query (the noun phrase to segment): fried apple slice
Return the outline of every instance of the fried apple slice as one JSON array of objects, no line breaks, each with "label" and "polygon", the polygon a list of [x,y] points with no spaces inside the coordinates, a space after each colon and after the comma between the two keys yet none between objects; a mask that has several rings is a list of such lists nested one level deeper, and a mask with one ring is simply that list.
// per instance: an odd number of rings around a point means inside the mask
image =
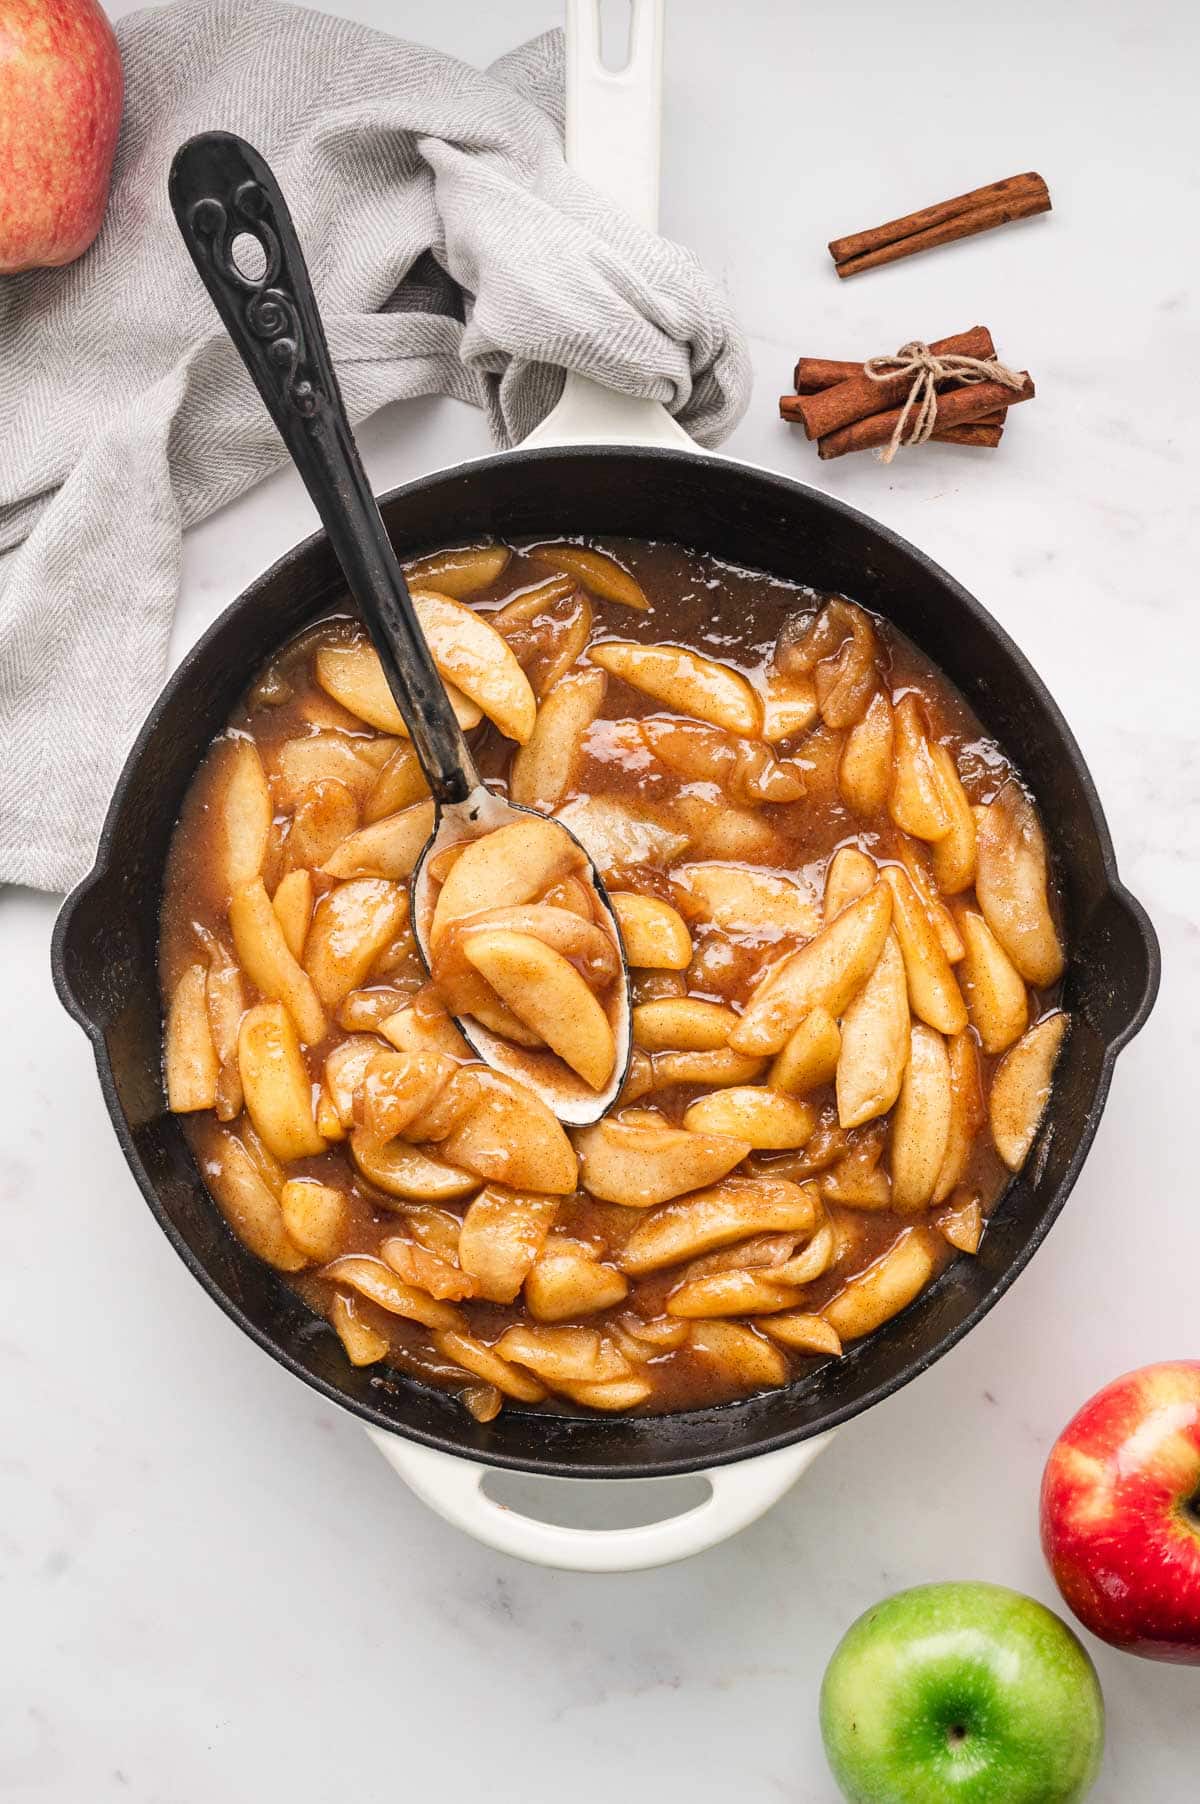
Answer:
[{"label": "fried apple slice", "polygon": [[644,806],[635,807],[607,794],[576,797],[556,811],[556,818],[574,834],[604,877],[633,865],[667,865],[688,846],[688,834],[651,816]]},{"label": "fried apple slice", "polygon": [[362,1320],[357,1312],[354,1297],[336,1291],[329,1305],[329,1320],[343,1346],[350,1363],[356,1367],[371,1365],[384,1359],[389,1350],[389,1340]]},{"label": "fried apple slice", "polygon": [[1016,779],[1007,782],[992,803],[975,811],[978,835],[976,893],[987,923],[1026,982],[1044,988],[1058,981],[1064,967],[1063,951],[1049,905],[1047,856],[1042,830],[1032,803]]},{"label": "fried apple slice", "polygon": [[951,1199],[950,1203],[936,1218],[935,1225],[944,1239],[957,1250],[970,1254],[977,1253],[982,1237],[985,1223],[978,1197],[960,1190]]},{"label": "fried apple slice", "polygon": [[1025,1163],[1049,1103],[1054,1071],[1069,1025],[1069,1016],[1061,1010],[1040,1019],[1004,1057],[993,1076],[989,1102],[989,1113],[993,1140],[1000,1156],[1010,1171],[1019,1171]]},{"label": "fried apple slice", "polygon": [[596,1198],[644,1209],[709,1184],[729,1173],[751,1149],[749,1142],[724,1136],[693,1133],[684,1129],[625,1123],[609,1118],[574,1134],[584,1187]]},{"label": "fried apple slice", "polygon": [[912,1013],[943,1034],[959,1033],[967,1024],[967,1012],[963,998],[938,936],[907,875],[896,866],[887,866],[882,874],[893,893],[893,924],[903,957]]},{"label": "fried apple slice", "polygon": [[380,1023],[379,1031],[398,1051],[421,1050],[442,1052],[461,1061],[473,1059],[474,1054],[430,985],[410,1003]]},{"label": "fried apple slice", "polygon": [[952,1037],[947,1046],[951,1083],[951,1110],[946,1150],[931,1199],[934,1205],[942,1203],[958,1185],[965,1174],[977,1133],[984,1120],[983,1095],[978,1053],[973,1035],[967,1030]]},{"label": "fried apple slice", "polygon": [[586,1383],[602,1385],[630,1377],[632,1368],[611,1340],[592,1327],[521,1323],[509,1327],[497,1343],[495,1350],[501,1357],[526,1367],[555,1389],[567,1384]]},{"label": "fried apple slice", "polygon": [[613,1307],[625,1299],[629,1290],[629,1281],[612,1266],[600,1262],[594,1249],[586,1244],[563,1238],[554,1238],[548,1243],[525,1280],[524,1291],[526,1305],[531,1316],[537,1321],[551,1323],[566,1321]]},{"label": "fried apple slice", "polygon": [[326,1143],[317,1131],[313,1115],[312,1086],[291,1017],[280,1002],[267,1002],[248,1010],[242,1021],[239,1036],[239,1067],[246,1109],[256,1130],[270,1151],[280,1162],[313,1156],[323,1151]]},{"label": "fried apple slice", "polygon": [[521,1402],[534,1403],[544,1400],[547,1392],[542,1384],[501,1356],[493,1349],[473,1336],[458,1330],[448,1330],[435,1334],[435,1345],[442,1354],[509,1397]]},{"label": "fried apple slice", "polygon": [[692,1352],[716,1370],[726,1382],[747,1390],[780,1385],[786,1382],[789,1372],[787,1361],[779,1349],[748,1327],[739,1323],[712,1320],[693,1323],[689,1342]]},{"label": "fried apple slice", "polygon": [[774,1281],[771,1268],[750,1270],[729,1270],[684,1280],[669,1296],[666,1305],[669,1316],[680,1319],[697,1320],[783,1311],[795,1305],[797,1286]]},{"label": "fried apple slice", "polygon": [[241,1020],[246,1008],[245,987],[241,970],[214,935],[208,934],[204,938],[209,961],[205,990],[208,1021],[219,1066],[214,1107],[218,1118],[223,1121],[233,1120],[241,1113],[243,1100],[237,1061],[237,1043]]},{"label": "fried apple slice", "polygon": [[532,734],[538,708],[532,687],[502,635],[483,616],[447,595],[419,590],[412,592],[413,605],[439,672],[469,698],[506,736],[524,745]]},{"label": "fried apple slice", "polygon": [[495,928],[481,928],[463,935],[462,944],[465,957],[500,997],[504,1004],[590,1086],[602,1091],[612,1075],[616,1057],[615,1037],[603,1008],[576,968],[562,955],[532,935]]},{"label": "fried apple slice", "polygon": [[330,778],[311,784],[300,792],[286,836],[284,849],[288,865],[295,871],[318,869],[343,841],[352,835],[360,822],[358,802],[344,782]]},{"label": "fried apple slice", "polygon": [[305,945],[304,966],[321,1001],[329,1009],[335,1008],[351,990],[361,987],[377,957],[407,921],[407,895],[395,882],[374,878],[358,878],[340,883],[323,897],[316,907]]},{"label": "fried apple slice", "polygon": [[305,869],[296,869],[287,873],[280,881],[272,898],[272,906],[281,928],[286,944],[294,959],[301,960],[313,906],[313,882],[311,872]]},{"label": "fried apple slice", "polygon": [[375,1051],[362,1070],[356,1087],[353,1111],[355,1121],[374,1139],[383,1143],[400,1135],[417,1142],[431,1137],[426,1133],[409,1131],[449,1083],[458,1067],[454,1060],[436,1052],[403,1052],[381,1049]]},{"label": "fried apple slice", "polygon": [[953,1102],[950,1066],[945,1042],[940,1034],[919,1022],[911,1027],[909,1057],[892,1123],[890,1154],[893,1208],[907,1214],[924,1208],[931,1202],[948,1148]]},{"label": "fried apple slice", "polygon": [[355,1100],[369,1064],[380,1050],[379,1043],[374,1034],[358,1034],[341,1041],[327,1056],[324,1068],[324,1084],[343,1130],[349,1131],[355,1120]]},{"label": "fried apple slice", "polygon": [[893,772],[889,803],[892,820],[904,831],[919,839],[935,842],[950,832],[951,820],[933,759],[923,704],[916,692],[909,691],[894,708]]},{"label": "fried apple slice", "polygon": [[818,1006],[837,1018],[876,965],[892,917],[892,892],[887,884],[879,881],[869,893],[852,903],[814,938],[759,983],[730,1039],[731,1048],[738,1052],[767,1054],[779,1052],[806,1014]]},{"label": "fried apple slice", "polygon": [[321,869],[325,875],[341,879],[365,877],[404,881],[410,877],[434,827],[434,805],[432,799],[427,799],[366,826],[348,836],[325,861]]},{"label": "fried apple slice", "polygon": [[507,1189],[490,1183],[474,1199],[464,1217],[457,1250],[460,1265],[474,1280],[477,1296],[495,1303],[513,1303],[540,1252],[553,1225],[559,1205],[555,1197]]},{"label": "fried apple slice", "polygon": [[878,878],[879,872],[874,860],[857,846],[844,845],[836,851],[827,868],[824,895],[824,920],[831,923],[852,901],[870,892]]},{"label": "fried apple slice", "polygon": [[553,543],[529,548],[526,554],[532,561],[567,574],[596,597],[640,611],[648,610],[650,604],[640,585],[630,572],[609,554],[589,548],[566,543]]},{"label": "fried apple slice", "polygon": [[202,1168],[204,1181],[234,1233],[251,1252],[281,1271],[298,1272],[308,1263],[306,1256],[290,1239],[285,1230],[279,1198],[265,1180],[244,1144],[232,1132],[217,1130],[204,1137]]},{"label": "fried apple slice", "polygon": [[629,965],[635,968],[683,972],[691,962],[693,951],[691,935],[681,915],[666,902],[627,891],[614,891],[609,898],[616,915]]},{"label": "fried apple slice", "polygon": [[633,642],[607,641],[589,648],[591,662],[676,712],[702,720],[738,735],[757,737],[762,729],[762,706],[759,698],[743,676],[722,664],[676,645],[644,646]]},{"label": "fried apple slice", "polygon": [[589,981],[601,985],[612,981],[620,971],[620,959],[610,931],[598,925],[588,916],[544,902],[516,907],[491,909],[476,915],[450,929],[447,944],[452,947],[482,932],[502,930],[532,937],[565,958],[577,960]]},{"label": "fried apple slice", "polygon": [[264,996],[285,1004],[303,1041],[312,1046],[322,1041],[327,1030],[326,1016],[311,979],[292,955],[260,877],[234,891],[229,910],[229,921],[239,962],[247,977]]},{"label": "fried apple slice", "polygon": [[563,674],[543,699],[529,737],[515,755],[510,772],[509,793],[514,803],[549,812],[561,805],[572,787],[584,737],[602,708],[608,678],[602,670],[587,668]]},{"label": "fried apple slice", "polygon": [[754,1326],[793,1351],[805,1354],[839,1356],[843,1353],[841,1340],[835,1329],[823,1317],[798,1310],[792,1310],[782,1314],[771,1314],[753,1322]]},{"label": "fried apple slice", "polygon": [[947,960],[953,966],[960,962],[965,955],[965,947],[949,909],[939,896],[936,884],[917,841],[902,835],[897,842],[896,851],[935,931]]},{"label": "fried apple slice", "polygon": [[558,1388],[573,1401],[589,1408],[613,1413],[628,1412],[647,1400],[652,1395],[653,1387],[650,1380],[639,1374],[628,1378],[601,1383],[563,1382]]},{"label": "fried apple slice", "polygon": [[876,663],[877,643],[870,617],[860,608],[841,597],[833,597],[816,616],[794,615],[786,621],[777,641],[774,664],[785,674],[812,673],[822,719],[829,728],[840,729],[853,725],[861,717],[877,681]]},{"label": "fried apple slice", "polygon": [[510,562],[512,554],[510,548],[501,544],[483,544],[439,551],[404,563],[403,568],[409,589],[432,590],[458,600],[463,600],[486,589],[499,579]]},{"label": "fried apple slice", "polygon": [[475,1174],[432,1157],[418,1148],[397,1140],[380,1144],[362,1129],[355,1129],[348,1138],[354,1165],[368,1182],[387,1194],[407,1201],[443,1204],[462,1200],[476,1194],[480,1181]]},{"label": "fried apple slice", "polygon": [[699,1098],[686,1109],[683,1126],[691,1132],[723,1135],[747,1142],[754,1150],[788,1150],[805,1145],[815,1128],[816,1118],[811,1107],[796,1098],[763,1086],[728,1086]]},{"label": "fried apple slice", "polygon": [[429,791],[415,751],[409,742],[401,742],[382,768],[363,803],[363,819],[368,825],[398,813],[425,799]]},{"label": "fried apple slice", "polygon": [[878,814],[887,802],[892,780],[893,740],[893,714],[889,697],[879,690],[871,699],[864,714],[847,736],[838,765],[838,786],[845,804],[858,816],[869,817]]},{"label": "fried apple slice", "polygon": [[462,1319],[458,1310],[449,1303],[435,1299],[423,1290],[405,1283],[382,1260],[354,1254],[340,1256],[322,1268],[321,1276],[332,1283],[345,1285],[386,1311],[417,1322],[434,1330],[451,1330],[461,1327]]},{"label": "fried apple slice", "polygon": [[203,964],[197,963],[187,968],[176,983],[167,1013],[164,1047],[164,1061],[168,1106],[174,1114],[215,1108],[217,1099],[220,1065],[210,1025],[207,1002],[208,971]]},{"label": "fried apple slice", "polygon": [[490,616],[492,624],[505,635],[536,624],[539,620],[551,615],[556,605],[578,591],[577,581],[563,572],[535,583],[532,587],[519,591]]},{"label": "fried apple slice", "polygon": [[887,1112],[898,1098],[909,1053],[911,1023],[904,962],[895,933],[889,931],[872,974],[845,1010],[841,1028],[841,1043],[836,1082],[839,1123],[844,1128],[851,1129]]},{"label": "fried apple slice", "polygon": [[317,1262],[325,1262],[336,1256],[342,1248],[349,1220],[347,1199],[344,1192],[332,1186],[304,1178],[288,1180],[283,1187],[279,1201],[285,1228],[289,1237],[307,1257]]},{"label": "fried apple slice", "polygon": [[217,855],[227,893],[261,876],[265,862],[274,810],[260,755],[253,741],[244,737],[225,739],[217,752],[219,767]]},{"label": "fried apple slice", "polygon": [[383,746],[385,763],[398,742],[393,738],[378,742],[333,731],[324,731],[286,741],[272,754],[272,784],[279,806],[294,813],[307,790],[320,783],[338,782],[350,793],[357,807],[373,789],[379,775],[379,767],[374,761],[376,744]]},{"label": "fried apple slice", "polygon": [[673,875],[689,918],[718,927],[725,932],[771,941],[790,936],[809,938],[820,932],[821,915],[810,893],[792,879],[772,873],[716,862],[682,864]]},{"label": "fried apple slice", "polygon": [[959,970],[959,978],[970,1022],[979,1035],[984,1051],[993,1055],[1003,1053],[1021,1037],[1028,1023],[1028,999],[1024,980],[993,933],[982,915],[971,909],[960,911],[957,924],[964,943],[965,955]]},{"label": "fried apple slice", "polygon": [[815,685],[810,677],[800,674],[789,676],[773,670],[768,673],[762,702],[763,710],[762,738],[769,744],[775,744],[808,731],[817,717],[818,707]]},{"label": "fried apple slice", "polygon": [[765,1059],[756,1055],[745,1055],[726,1047],[709,1051],[664,1051],[651,1055],[651,1088],[658,1091],[684,1084],[696,1084],[710,1088],[733,1084],[748,1084],[761,1075],[766,1063]]},{"label": "fried apple slice", "polygon": [[801,1095],[834,1080],[841,1047],[841,1033],[836,1022],[825,1008],[817,1007],[806,1015],[772,1063],[766,1079],[770,1087],[789,1095]]},{"label": "fried apple slice", "polygon": [[451,922],[495,908],[519,906],[532,901],[558,879],[584,866],[584,858],[570,837],[552,822],[532,817],[515,821],[470,842],[449,871],[438,896],[430,928],[430,943],[434,950]]},{"label": "fried apple slice", "polygon": [[758,1234],[790,1230],[798,1234],[813,1233],[824,1215],[815,1184],[797,1184],[784,1178],[760,1177],[729,1177],[710,1188],[663,1203],[636,1225],[615,1259],[621,1269],[635,1277],[666,1268]]},{"label": "fried apple slice", "polygon": [[431,1249],[400,1236],[392,1236],[382,1242],[379,1251],[384,1261],[403,1281],[427,1292],[438,1300],[459,1301],[476,1294],[473,1280],[455,1263],[446,1259]]},{"label": "fried apple slice", "polygon": [[[367,639],[345,644],[331,644],[318,648],[314,662],[316,680],[324,690],[356,717],[388,734],[409,738],[407,725],[393,697],[377,652]],[[482,715],[482,708],[467,696],[450,680],[444,685],[459,725],[466,731],[478,725]],[[441,663],[435,651],[434,660],[441,672]]]},{"label": "fried apple slice", "polygon": [[553,1196],[573,1193],[578,1174],[575,1152],[560,1123],[542,1100],[516,1080],[480,1066],[458,1074],[461,1080],[470,1084],[472,1094],[467,1108],[441,1146],[447,1160],[477,1174],[486,1181]]},{"label": "fried apple slice", "polygon": [[639,1003],[633,1010],[633,1032],[635,1044],[647,1051],[713,1051],[727,1046],[731,1030],[737,1025],[738,1017],[732,1009],[719,1004],[684,996]]},{"label": "fried apple slice", "polygon": [[820,1312],[843,1342],[861,1338],[883,1324],[914,1300],[933,1274],[934,1263],[929,1232],[922,1228],[909,1228],[885,1253],[863,1272],[852,1279]]},{"label": "fried apple slice", "polygon": [[952,753],[943,744],[930,745],[935,780],[949,823],[949,831],[934,844],[932,855],[934,876],[940,891],[948,896],[969,888],[975,878],[977,837],[974,817]]}]

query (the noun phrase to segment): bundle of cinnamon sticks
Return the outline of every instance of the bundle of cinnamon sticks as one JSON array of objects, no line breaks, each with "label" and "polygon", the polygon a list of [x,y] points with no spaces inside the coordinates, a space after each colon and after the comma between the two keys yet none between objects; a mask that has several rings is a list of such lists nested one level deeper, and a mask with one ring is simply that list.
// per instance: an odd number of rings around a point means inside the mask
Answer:
[{"label": "bundle of cinnamon sticks", "polygon": [[[887,446],[892,439],[913,383],[910,375],[871,377],[860,363],[802,356],[795,366],[794,393],[781,396],[779,409],[783,420],[802,425],[808,438],[816,440],[821,459],[835,458],[856,451]],[[931,437],[936,442],[995,449],[1000,443],[1009,407],[1034,396],[1035,389],[1027,372],[1019,389],[992,380],[958,384],[951,380],[937,385],[937,415]],[[928,345],[933,355],[993,360],[997,354],[988,328],[979,326]]]}]

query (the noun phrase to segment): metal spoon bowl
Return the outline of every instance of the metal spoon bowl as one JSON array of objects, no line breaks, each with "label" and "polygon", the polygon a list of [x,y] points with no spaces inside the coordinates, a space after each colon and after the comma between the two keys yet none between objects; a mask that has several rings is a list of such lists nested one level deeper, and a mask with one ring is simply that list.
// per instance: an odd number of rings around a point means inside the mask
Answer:
[{"label": "metal spoon bowl", "polygon": [[[411,894],[413,931],[426,968],[431,968],[428,929],[432,911],[430,855],[532,813],[489,791],[483,783],[436,669],[364,470],[334,371],[310,278],[287,205],[268,165],[255,149],[231,133],[206,133],[185,142],[173,160],[169,182],[171,205],[189,253],[308,490],[370,634],[435,803],[434,829],[413,871]],[[578,848],[620,958],[613,1075],[603,1092],[595,1092],[552,1055],[534,1057],[465,1016],[455,1020],[471,1047],[490,1066],[529,1085],[567,1125],[587,1125],[611,1108],[624,1082],[632,1049],[629,974],[615,913],[592,860],[567,827],[554,823]],[[250,275],[237,251],[245,238],[254,240],[266,264]]]}]

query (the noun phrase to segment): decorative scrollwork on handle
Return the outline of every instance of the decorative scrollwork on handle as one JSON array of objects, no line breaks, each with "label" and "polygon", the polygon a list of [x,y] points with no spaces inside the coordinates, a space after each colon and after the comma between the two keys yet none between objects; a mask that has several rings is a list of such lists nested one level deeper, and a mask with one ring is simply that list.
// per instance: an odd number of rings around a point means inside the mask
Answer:
[{"label": "decorative scrollwork on handle", "polygon": [[[228,286],[242,291],[244,320],[255,337],[263,342],[266,360],[280,372],[282,388],[292,408],[307,418],[317,411],[319,396],[311,377],[302,322],[295,300],[278,284],[282,261],[278,237],[267,215],[267,197],[258,182],[242,181],[227,205],[212,196],[197,201],[189,213],[189,222],[196,241],[205,245],[211,263]],[[236,240],[241,235],[251,235],[264,254],[264,267],[257,276],[249,276],[237,263],[232,250]]]}]

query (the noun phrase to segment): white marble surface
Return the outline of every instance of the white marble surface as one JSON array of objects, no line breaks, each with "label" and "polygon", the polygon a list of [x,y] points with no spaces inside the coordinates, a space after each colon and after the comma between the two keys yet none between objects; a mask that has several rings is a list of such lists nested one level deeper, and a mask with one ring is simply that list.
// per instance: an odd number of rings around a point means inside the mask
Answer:
[{"label": "white marble surface", "polygon": [[[854,0],[823,9],[743,0],[735,7],[671,0],[662,223],[726,275],[753,340],[759,391],[730,449],[843,495],[913,538],[964,580],[1016,635],[1063,704],[1098,778],[1126,879],[1153,914],[1164,947],[1164,992],[1148,1029],[1124,1055],[1094,1151],[1067,1213],[1014,1291],[950,1358],[842,1434],[804,1482],[758,1527],[691,1564],[642,1576],[588,1580],[525,1567],[482,1550],[432,1516],[394,1479],[355,1423],[294,1382],[236,1333],[188,1277],[143,1207],[110,1133],[82,1037],[54,1003],[46,961],[54,901],[9,891],[0,902],[2,1303],[0,1318],[0,1794],[12,1804],[323,1803],[340,1794],[600,1800],[686,1794],[694,1804],[832,1801],[815,1725],[816,1686],[832,1645],[854,1614],[897,1586],[946,1576],[979,1575],[1055,1600],[1034,1533],[1039,1470],[1054,1432],[1091,1389],[1132,1364],[1197,1351],[1195,1287],[1200,1235],[1189,1141],[1200,1038],[1200,720],[1196,710],[1195,167],[1189,88],[1198,35],[1187,0],[1060,7]],[[864,458],[827,466],[774,418],[796,352],[859,354],[982,320],[1039,383],[996,454],[927,450],[887,470]],[[1110,1749],[1096,1804],[1180,1804],[1196,1795],[1197,1677],[1094,1650],[1110,1707]],[[841,286],[822,251],[828,236],[1029,166],[1043,170],[1056,197],[1053,216]],[[236,591],[312,523],[297,481],[284,474],[189,536],[176,656]],[[348,0],[346,9],[479,61],[556,20],[554,1]],[[377,487],[484,448],[483,422],[466,409],[436,402],[389,411],[363,435]]]}]

